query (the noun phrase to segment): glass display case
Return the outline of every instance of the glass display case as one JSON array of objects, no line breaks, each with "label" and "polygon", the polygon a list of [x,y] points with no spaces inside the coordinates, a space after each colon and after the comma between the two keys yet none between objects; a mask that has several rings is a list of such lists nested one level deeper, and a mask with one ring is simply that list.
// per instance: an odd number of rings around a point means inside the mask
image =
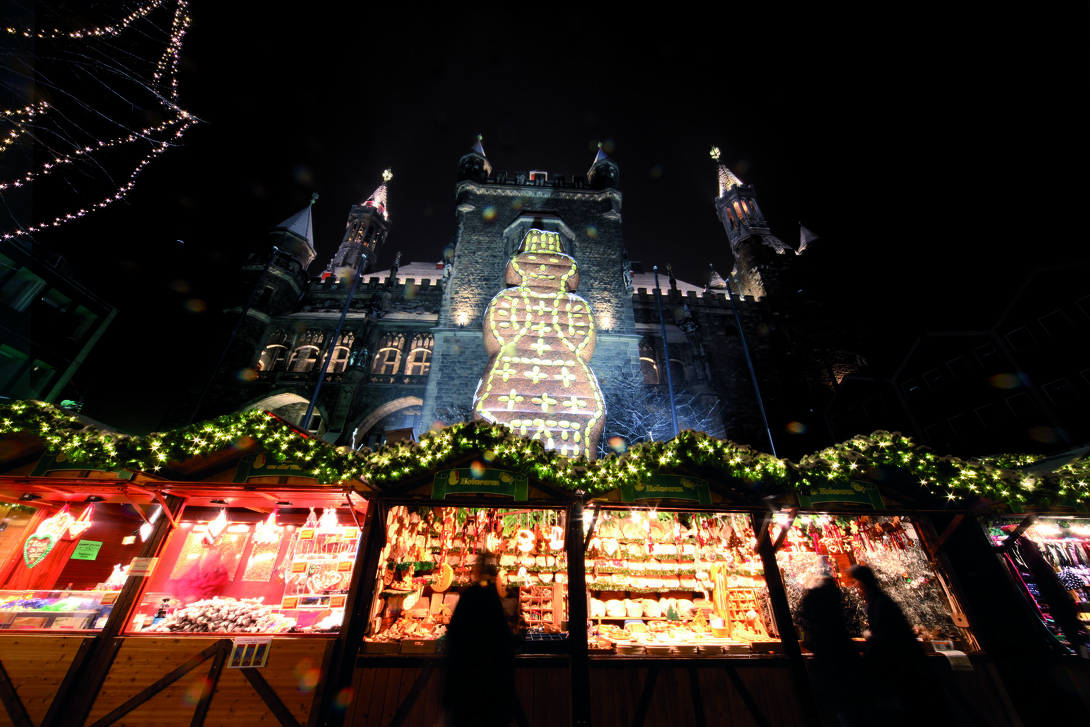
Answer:
[{"label": "glass display case", "polygon": [[563,537],[563,513],[551,510],[510,510],[491,508],[393,506],[387,516],[387,539],[380,557],[371,620],[363,649],[364,653],[429,653],[437,650],[463,590],[480,579],[495,585],[512,629],[520,632],[525,644],[546,633],[562,641],[567,630],[567,565]]},{"label": "glass display case", "polygon": [[780,650],[779,634],[772,613],[761,562],[754,552],[755,541],[748,514],[645,510],[602,510],[592,521],[585,563],[590,603],[591,649],[626,655],[699,654],[703,655],[740,654]]},{"label": "glass display case", "polygon": [[360,527],[346,508],[286,508],[265,515],[241,508],[191,508],[166,543],[129,622],[128,633],[336,633],[341,627],[350,583],[360,543]]},{"label": "glass display case", "polygon": [[117,591],[70,591],[38,590],[22,591],[0,590],[0,629],[13,630],[26,629],[75,630],[102,629],[118,595]]},{"label": "glass display case", "polygon": [[788,528],[776,556],[795,624],[805,631],[805,625],[800,618],[800,605],[804,595],[823,575],[833,578],[841,590],[845,611],[845,622],[851,636],[862,641],[867,625],[864,601],[848,571],[853,565],[862,564],[871,568],[880,586],[900,607],[919,638],[927,646],[934,641],[950,641],[961,651],[973,647],[973,638],[949,587],[924,545],[922,530],[927,525],[915,515],[851,515],[840,513],[801,513],[793,519],[786,517],[772,526],[774,539],[783,527]]}]

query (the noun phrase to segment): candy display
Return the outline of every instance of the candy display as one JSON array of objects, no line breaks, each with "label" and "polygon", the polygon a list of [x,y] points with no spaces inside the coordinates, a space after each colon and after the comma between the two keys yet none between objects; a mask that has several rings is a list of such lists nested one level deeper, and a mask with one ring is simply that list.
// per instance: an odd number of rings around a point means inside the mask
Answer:
[{"label": "candy display", "polygon": [[102,625],[99,621],[109,614],[115,594],[102,591],[0,591],[0,629],[39,628],[64,628],[73,629],[98,628]]},{"label": "candy display", "polygon": [[275,511],[262,521],[234,521],[247,515],[220,510],[216,517],[224,522],[213,529],[213,523],[185,523],[174,541],[167,544],[163,557],[166,562],[153,573],[130,625],[133,632],[241,632],[264,633],[334,632],[340,629],[360,537],[359,526],[341,524],[336,509],[326,508],[319,513],[312,508],[304,519],[295,514],[294,525],[278,523]]},{"label": "candy display", "polygon": [[295,620],[276,613],[273,607],[264,605],[258,600],[240,600],[229,598],[214,598],[195,602],[170,614],[161,622],[148,627],[145,631],[160,632],[285,632],[295,625]]}]

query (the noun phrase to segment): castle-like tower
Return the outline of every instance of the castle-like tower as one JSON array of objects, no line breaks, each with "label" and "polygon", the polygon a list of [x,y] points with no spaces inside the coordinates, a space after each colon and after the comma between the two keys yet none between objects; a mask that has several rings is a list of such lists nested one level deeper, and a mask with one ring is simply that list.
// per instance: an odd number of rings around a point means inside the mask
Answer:
[{"label": "castle-like tower", "polygon": [[607,392],[614,377],[624,370],[639,372],[639,351],[632,306],[632,293],[628,257],[621,234],[621,196],[618,166],[600,149],[587,174],[570,178],[541,171],[509,173],[494,171],[480,141],[460,159],[456,189],[456,230],[446,271],[443,296],[435,338],[434,358],[423,405],[422,429],[441,419],[444,411],[468,408],[490,358],[481,340],[487,305],[506,286],[505,271],[531,229],[557,234],[562,249],[578,264],[581,295],[587,300],[597,324],[597,343],[590,366]]},{"label": "castle-like tower", "polygon": [[717,164],[719,192],[716,202],[717,213],[727,233],[735,263],[733,274],[739,294],[759,299],[785,293],[781,285],[782,272],[786,261],[777,258],[782,255],[794,256],[794,251],[773,235],[757,202],[754,187],[744,183],[729,169],[719,162],[719,149],[713,149],[712,155]]},{"label": "castle-like tower", "polygon": [[374,271],[378,250],[384,243],[389,230],[389,217],[386,206],[387,189],[386,184],[393,176],[389,169],[383,173],[383,182],[363,204],[353,206],[348,219],[344,237],[336,253],[327,267],[327,272],[338,276],[349,278],[362,267],[362,274]]},{"label": "castle-like tower", "polygon": [[[270,410],[298,424],[317,390],[312,430],[328,441],[352,447],[381,445],[394,430],[422,432],[474,416],[505,422],[565,454],[591,455],[596,435],[632,442],[673,435],[666,374],[669,369],[681,428],[694,428],[767,450],[767,441],[741,341],[746,337],[775,439],[801,441],[798,431],[818,432],[824,399],[846,360],[828,341],[828,322],[820,307],[800,298],[790,276],[814,255],[798,255],[772,235],[751,187],[719,164],[716,208],[736,263],[730,281],[739,318],[726,294],[728,283],[716,274],[704,289],[678,279],[665,268],[659,290],[650,271],[633,270],[623,242],[619,167],[600,149],[586,173],[569,177],[540,171],[508,173],[495,170],[479,141],[458,160],[454,236],[439,262],[409,262],[374,272],[389,232],[387,174],[373,195],[349,211],[345,235],[324,273],[311,279],[306,268],[316,258],[311,205],[272,229],[268,246],[254,253],[243,268],[240,306],[228,311],[224,328],[238,330],[195,419],[251,408]],[[503,326],[514,307],[521,306],[516,328]],[[811,439],[798,449],[810,451],[829,442]]]}]

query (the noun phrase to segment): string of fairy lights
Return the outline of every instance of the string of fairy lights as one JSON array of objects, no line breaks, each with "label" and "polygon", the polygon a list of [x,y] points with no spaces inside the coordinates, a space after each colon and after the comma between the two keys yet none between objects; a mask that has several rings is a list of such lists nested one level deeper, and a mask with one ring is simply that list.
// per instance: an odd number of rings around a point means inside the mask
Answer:
[{"label": "string of fairy lights", "polygon": [[697,432],[684,431],[671,441],[638,443],[624,454],[593,461],[565,457],[503,426],[479,422],[459,423],[422,436],[420,442],[401,442],[373,451],[336,447],[304,433],[270,413],[255,411],[231,414],[176,430],[139,437],[96,429],[44,402],[20,401],[0,407],[0,436],[24,432],[36,434],[51,451],[64,453],[67,459],[111,470],[127,469],[155,474],[174,463],[240,443],[252,442],[280,461],[293,461],[321,483],[330,484],[359,480],[381,487],[434,470],[469,454],[480,456],[486,466],[509,468],[561,488],[592,495],[604,493],[660,473],[696,468],[721,480],[739,483],[761,496],[889,477],[889,471],[931,496],[950,502],[982,498],[1018,506],[1090,504],[1090,464],[1085,460],[1064,465],[1047,474],[1028,474],[1013,468],[1042,458],[1034,455],[1009,455],[970,461],[938,455],[897,432],[880,431],[856,437],[793,462]]},{"label": "string of fairy lights", "polygon": [[[7,35],[33,40],[79,41],[117,36],[137,21],[148,18],[155,10],[171,11],[170,29],[167,42],[157,61],[149,83],[139,82],[153,91],[163,111],[170,116],[166,120],[110,139],[99,139],[92,143],[80,143],[69,151],[55,151],[49,148],[39,149],[45,159],[20,177],[0,181],[0,193],[29,185],[35,180],[101,156],[109,150],[131,144],[146,143],[149,147],[127,178],[99,201],[85,204],[47,220],[3,232],[2,239],[9,239],[27,235],[64,224],[121,200],[132,190],[140,173],[157,157],[180,141],[185,131],[200,121],[178,105],[178,68],[182,42],[191,22],[186,0],[156,0],[138,8],[108,25],[73,30],[6,27]],[[0,111],[0,120],[12,125],[0,142],[0,152],[10,148],[16,141],[29,135],[28,127],[48,117],[53,109],[46,101],[18,109]]]}]

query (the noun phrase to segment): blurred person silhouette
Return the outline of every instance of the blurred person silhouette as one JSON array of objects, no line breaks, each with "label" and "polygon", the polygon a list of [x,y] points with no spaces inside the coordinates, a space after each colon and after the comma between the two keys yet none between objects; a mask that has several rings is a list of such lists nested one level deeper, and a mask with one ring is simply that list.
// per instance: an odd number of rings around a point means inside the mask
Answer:
[{"label": "blurred person silhouette", "polygon": [[514,646],[512,634],[505,614],[496,581],[497,569],[495,557],[485,552],[478,558],[473,575],[473,584],[460,595],[447,631],[448,653],[443,699],[449,727],[506,727],[512,722],[515,706],[514,675]]},{"label": "blurred person silhouette", "polygon": [[865,662],[874,687],[874,703],[877,720],[884,724],[909,725],[925,719],[931,725],[954,724],[951,708],[940,680],[932,671],[922,646],[899,605],[881,587],[872,569],[865,565],[853,565],[849,571],[859,588],[865,601],[868,624],[866,657]]},{"label": "blurred person silhouette", "polygon": [[[813,667],[810,671],[811,682],[816,694],[827,699],[841,727],[855,727],[868,724],[867,717],[870,711],[866,698],[869,693],[863,661],[856,645],[851,639],[844,617],[844,603],[840,587],[834,578],[826,573],[813,577],[799,604],[799,620],[803,633],[802,644],[813,653]],[[865,685],[861,691],[856,691],[861,685]]]}]

